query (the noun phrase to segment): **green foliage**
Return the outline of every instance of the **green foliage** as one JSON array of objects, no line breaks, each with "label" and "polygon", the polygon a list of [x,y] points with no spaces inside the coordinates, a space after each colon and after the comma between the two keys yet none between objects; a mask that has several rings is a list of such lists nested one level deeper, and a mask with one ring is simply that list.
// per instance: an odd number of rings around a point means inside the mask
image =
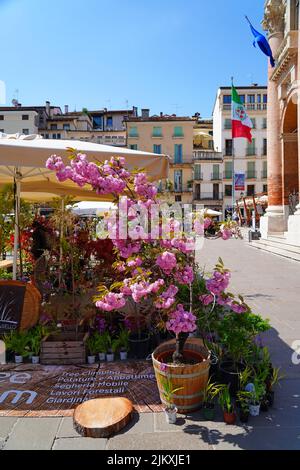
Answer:
[{"label": "green foliage", "polygon": [[237,393],[237,400],[243,412],[247,412],[249,411],[249,407],[252,395],[251,396],[251,392],[248,392],[244,390],[239,390]]},{"label": "green foliage", "polygon": [[213,402],[216,397],[221,393],[226,385],[222,384],[211,383],[211,378],[210,378],[207,383],[203,391],[203,403],[209,403]]},{"label": "green foliage", "polygon": [[122,349],[126,351],[130,350],[129,349],[129,338],[130,332],[127,330],[123,328],[120,331],[118,336],[116,340],[117,346],[116,346],[118,351]]},{"label": "green foliage", "polygon": [[231,413],[233,410],[233,406],[231,397],[229,389],[229,387],[228,385],[223,387],[219,395],[219,402],[221,407],[224,412]]},{"label": "green foliage", "polygon": [[251,379],[253,375],[253,370],[251,367],[247,366],[245,369],[239,372],[239,384],[241,391],[243,391],[248,383],[251,382]]},{"label": "green foliage", "polygon": [[29,351],[35,356],[39,356],[40,352],[41,344],[42,340],[50,334],[50,330],[47,326],[43,325],[38,325],[28,331],[28,343]]},{"label": "green foliage", "polygon": [[166,378],[161,378],[159,379],[162,390],[162,394],[164,398],[168,405],[172,406],[173,404],[173,395],[178,391],[183,389],[185,387],[181,387],[173,388],[173,386],[171,378],[167,376]]},{"label": "green foliage", "polygon": [[3,280],[12,280],[12,272],[9,272],[4,269],[0,269],[0,279]]},{"label": "green foliage", "polygon": [[15,354],[15,355],[19,355],[25,357],[29,356],[30,352],[29,343],[29,337],[28,333],[14,330],[13,330],[3,336],[3,341],[5,342],[6,348],[9,351]]},{"label": "green foliage", "polygon": [[251,397],[251,404],[256,405],[260,404],[266,392],[266,388],[264,383],[262,383],[260,379],[257,377],[256,376],[253,382],[254,388],[254,389],[251,393],[250,391]]},{"label": "green foliage", "polygon": [[284,375],[280,375],[280,367],[278,368],[274,368],[272,369],[272,373],[270,379],[270,385],[271,389],[281,381],[284,377]]}]

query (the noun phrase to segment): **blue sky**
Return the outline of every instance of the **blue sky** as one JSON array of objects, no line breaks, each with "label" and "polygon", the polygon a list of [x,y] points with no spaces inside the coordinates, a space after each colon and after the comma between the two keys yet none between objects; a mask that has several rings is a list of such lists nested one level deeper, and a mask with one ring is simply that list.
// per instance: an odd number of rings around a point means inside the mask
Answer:
[{"label": "blue sky", "polygon": [[1,46],[0,79],[5,81],[7,92],[6,104],[10,104],[12,98],[17,97],[23,105],[39,105],[50,99],[51,104],[69,104],[70,110],[86,108],[95,109],[105,107],[116,109],[134,105],[140,107],[149,107],[152,114],[161,112],[189,115],[199,111],[204,118],[211,115],[217,88],[221,85],[230,85],[230,76],[234,76],[236,85],[247,85],[253,82],[266,85],[267,75],[267,58],[258,50],[253,48],[251,32],[244,18],[246,13],[259,30],[263,13],[264,0],[46,0],[0,0],[0,40]]}]

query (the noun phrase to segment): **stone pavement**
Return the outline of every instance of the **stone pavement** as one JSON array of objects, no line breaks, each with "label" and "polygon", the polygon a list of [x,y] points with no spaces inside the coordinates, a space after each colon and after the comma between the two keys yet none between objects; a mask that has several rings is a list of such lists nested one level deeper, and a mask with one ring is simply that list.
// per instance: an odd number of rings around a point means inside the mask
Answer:
[{"label": "stone pavement", "polygon": [[201,411],[188,416],[180,416],[176,425],[167,425],[163,413],[151,414],[152,413],[135,414],[132,423],[119,434],[109,439],[93,439],[80,437],[73,429],[71,418],[20,418],[0,417],[0,448],[7,450],[28,449],[78,450],[82,449],[133,450],[147,449],[151,450],[260,449],[300,449],[300,365],[292,365],[293,342],[300,339],[300,264],[274,255],[251,248],[242,241],[231,240],[227,242],[218,241],[206,241],[201,258],[206,270],[210,271],[217,260],[218,256],[222,257],[226,265],[232,272],[231,290],[242,294],[255,312],[259,313],[271,320],[272,330],[266,334],[266,343],[269,345],[274,363],[282,367],[285,377],[276,392],[274,409],[255,418],[250,418],[249,425],[228,426],[223,422],[220,414],[213,423],[202,420]]}]

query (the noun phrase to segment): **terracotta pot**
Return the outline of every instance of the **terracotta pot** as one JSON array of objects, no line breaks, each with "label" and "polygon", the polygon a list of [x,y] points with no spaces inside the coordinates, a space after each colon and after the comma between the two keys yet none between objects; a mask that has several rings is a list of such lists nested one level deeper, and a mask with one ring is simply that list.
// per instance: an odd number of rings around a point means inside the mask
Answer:
[{"label": "terracotta pot", "polygon": [[230,413],[223,411],[224,422],[227,424],[231,425],[235,424],[236,420],[236,414],[234,412]]}]

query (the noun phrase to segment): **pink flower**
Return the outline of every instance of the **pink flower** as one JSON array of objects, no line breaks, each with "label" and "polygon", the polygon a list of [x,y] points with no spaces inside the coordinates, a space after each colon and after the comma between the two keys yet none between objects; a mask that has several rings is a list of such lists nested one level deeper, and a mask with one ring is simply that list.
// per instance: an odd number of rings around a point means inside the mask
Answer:
[{"label": "pink flower", "polygon": [[136,258],[131,260],[130,259],[127,263],[127,266],[131,268],[133,268],[140,267],[142,264],[142,259],[139,257]]},{"label": "pink flower", "polygon": [[231,238],[232,237],[232,233],[230,229],[226,228],[222,229],[221,230],[222,238],[223,240],[227,240]]},{"label": "pink flower", "polygon": [[196,317],[190,312],[185,311],[183,305],[179,304],[176,310],[171,313],[169,320],[166,325],[166,327],[169,331],[173,331],[177,335],[184,332],[187,333],[191,333],[197,329],[196,322]]},{"label": "pink flower", "polygon": [[206,306],[212,304],[214,301],[215,297],[211,294],[206,294],[199,296],[199,300]]},{"label": "pink flower", "polygon": [[188,266],[175,272],[174,277],[176,281],[180,284],[185,285],[190,284],[192,283],[194,279],[194,275],[193,268],[189,266]]},{"label": "pink flower", "polygon": [[214,271],[213,277],[210,279],[206,281],[206,287],[211,293],[215,295],[219,295],[223,293],[228,286],[229,285],[230,277],[230,273],[228,272],[221,273],[218,271]]},{"label": "pink flower", "polygon": [[247,307],[245,305],[237,303],[238,302],[232,302],[230,306],[232,311],[233,310],[236,313],[241,314],[246,312],[247,311]]},{"label": "pink flower", "polygon": [[165,251],[157,257],[156,262],[157,265],[163,270],[165,274],[170,274],[175,267],[177,266],[177,262],[176,257],[173,253],[166,251]]},{"label": "pink flower", "polygon": [[207,217],[204,220],[204,229],[207,230],[212,224],[213,223],[211,218]]},{"label": "pink flower", "polygon": [[197,218],[194,222],[194,231],[195,231],[197,235],[203,235],[204,233],[204,223],[202,222],[198,219]]},{"label": "pink flower", "polygon": [[178,291],[177,287],[173,285],[170,285],[168,289],[164,292],[158,298],[155,303],[155,307],[159,309],[169,309],[175,302],[175,297]]},{"label": "pink flower", "polygon": [[96,302],[96,307],[102,310],[107,311],[111,311],[116,310],[125,306],[126,302],[123,293],[115,294],[117,293],[109,293],[104,296],[102,300]]}]

